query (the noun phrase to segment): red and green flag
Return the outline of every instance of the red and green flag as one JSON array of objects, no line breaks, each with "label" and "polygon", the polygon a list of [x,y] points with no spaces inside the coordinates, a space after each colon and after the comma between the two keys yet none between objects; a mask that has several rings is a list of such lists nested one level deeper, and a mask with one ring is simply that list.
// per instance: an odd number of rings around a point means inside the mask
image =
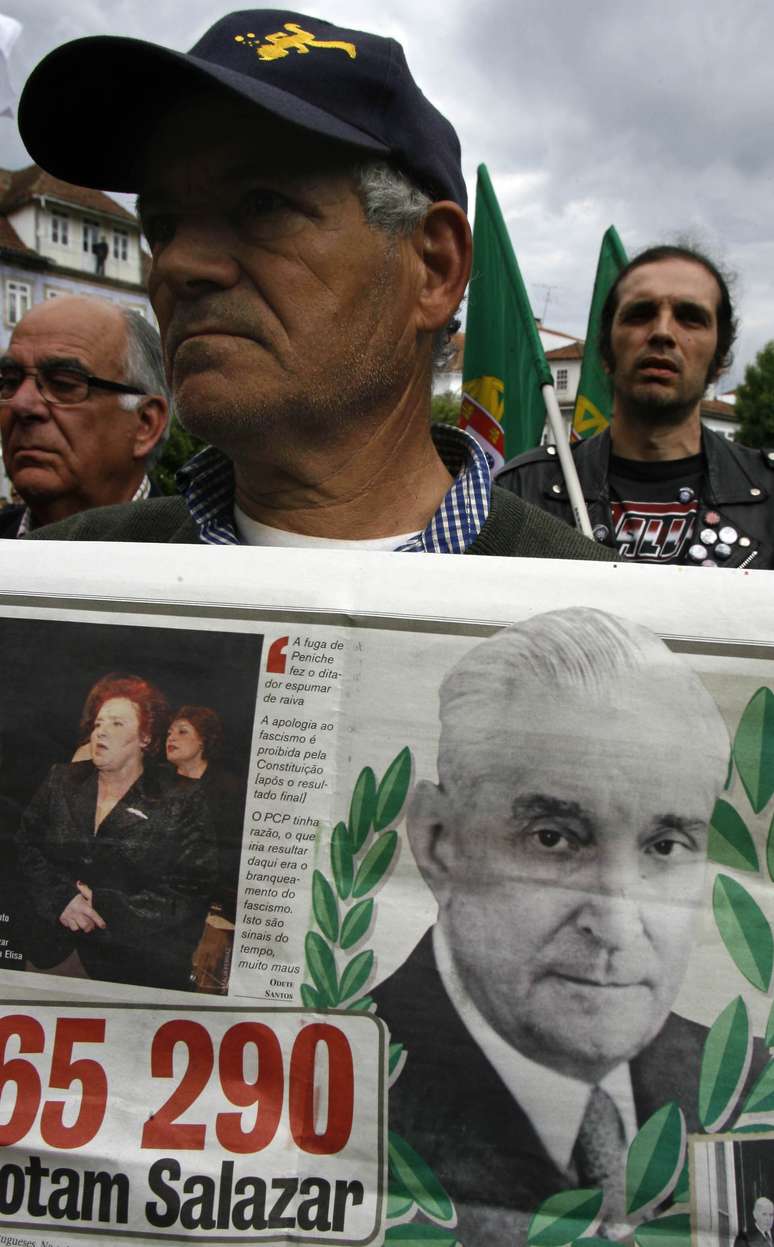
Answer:
[{"label": "red and green flag", "polygon": [[628,261],[627,256],[615,227],[610,225],[602,239],[589,316],[580,378],[573,417],[572,440],[580,440],[592,436],[606,428],[612,418],[612,391],[608,374],[605,370],[598,346],[598,340],[602,308],[610,289],[619,273]]},{"label": "red and green flag", "polygon": [[547,412],[540,387],[554,384],[507,229],[485,164],[478,167],[474,235],[473,268],[469,290],[463,371],[463,391],[460,425],[474,435],[484,449],[494,471],[508,459],[539,444]]}]

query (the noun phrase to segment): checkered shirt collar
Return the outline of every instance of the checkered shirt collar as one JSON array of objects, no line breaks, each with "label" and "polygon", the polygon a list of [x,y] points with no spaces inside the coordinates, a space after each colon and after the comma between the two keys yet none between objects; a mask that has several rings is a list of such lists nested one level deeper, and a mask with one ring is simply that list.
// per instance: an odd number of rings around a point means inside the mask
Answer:
[{"label": "checkered shirt collar", "polygon": [[[454,481],[425,529],[397,548],[403,552],[463,553],[476,538],[489,514],[491,494],[491,473],[485,453],[472,436],[454,426],[432,424],[432,437],[439,455]],[[178,486],[200,531],[201,540],[207,544],[241,544],[233,521],[234,478],[232,461],[214,447],[207,447],[189,461],[177,474]]]}]

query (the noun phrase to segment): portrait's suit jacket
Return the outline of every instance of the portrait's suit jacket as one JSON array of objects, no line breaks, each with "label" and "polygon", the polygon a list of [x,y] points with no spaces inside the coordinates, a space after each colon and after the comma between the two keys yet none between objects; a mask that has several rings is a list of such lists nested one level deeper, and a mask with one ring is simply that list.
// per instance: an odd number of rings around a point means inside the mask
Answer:
[{"label": "portrait's suit jacket", "polygon": [[772,1247],[772,1239],[774,1239],[774,1234],[771,1239],[767,1239],[757,1228],[751,1214],[751,1228],[738,1234],[735,1241],[735,1247]]},{"label": "portrait's suit jacket", "polygon": [[[18,900],[19,929],[25,954],[41,969],[56,965],[75,947],[88,974],[93,978],[179,989],[190,987],[191,959],[202,930],[217,873],[217,844],[203,793],[193,784],[183,787],[174,773],[150,765],[93,832],[99,775],[90,761],[54,766],[23,814],[17,840],[19,868],[26,895]],[[75,935],[63,928],[58,916],[76,894],[78,880],[93,890],[93,906],[107,922],[106,929]]]},{"label": "portrait's suit jacket", "polygon": [[[573,1184],[547,1154],[528,1117],[474,1041],[448,997],[436,968],[429,931],[401,968],[373,992],[378,1014],[390,1028],[392,1040],[403,1044],[407,1051],[406,1065],[389,1093],[389,1127],[403,1137],[432,1168],[456,1205],[463,1247],[513,1246],[521,1240],[532,1214],[542,1201]],[[697,1113],[700,1067],[706,1029],[672,1014],[653,1043],[629,1064],[639,1126],[665,1103],[675,1100],[684,1111],[688,1132],[700,1129]]]}]

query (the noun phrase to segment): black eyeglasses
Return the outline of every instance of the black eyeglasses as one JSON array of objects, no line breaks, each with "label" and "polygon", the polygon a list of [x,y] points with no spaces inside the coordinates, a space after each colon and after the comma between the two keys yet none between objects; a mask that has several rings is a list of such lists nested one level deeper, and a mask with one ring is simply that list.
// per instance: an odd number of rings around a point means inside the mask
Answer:
[{"label": "black eyeglasses", "polygon": [[47,402],[65,406],[78,404],[87,399],[92,388],[122,394],[139,395],[146,391],[123,383],[102,379],[73,367],[54,364],[43,364],[37,369],[23,368],[17,365],[7,363],[0,366],[0,401],[7,401],[14,396],[27,376],[34,377],[37,388],[42,398]]}]

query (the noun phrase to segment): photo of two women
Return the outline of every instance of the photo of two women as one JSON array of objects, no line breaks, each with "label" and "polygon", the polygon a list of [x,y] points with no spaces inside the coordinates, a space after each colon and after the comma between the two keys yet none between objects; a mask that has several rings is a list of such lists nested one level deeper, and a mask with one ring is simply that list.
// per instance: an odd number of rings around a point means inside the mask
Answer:
[{"label": "photo of two women", "polygon": [[242,830],[261,637],[239,633],[6,618],[0,620],[0,832],[6,869],[0,897],[5,938],[0,967],[171,990],[226,993],[233,945]]}]

